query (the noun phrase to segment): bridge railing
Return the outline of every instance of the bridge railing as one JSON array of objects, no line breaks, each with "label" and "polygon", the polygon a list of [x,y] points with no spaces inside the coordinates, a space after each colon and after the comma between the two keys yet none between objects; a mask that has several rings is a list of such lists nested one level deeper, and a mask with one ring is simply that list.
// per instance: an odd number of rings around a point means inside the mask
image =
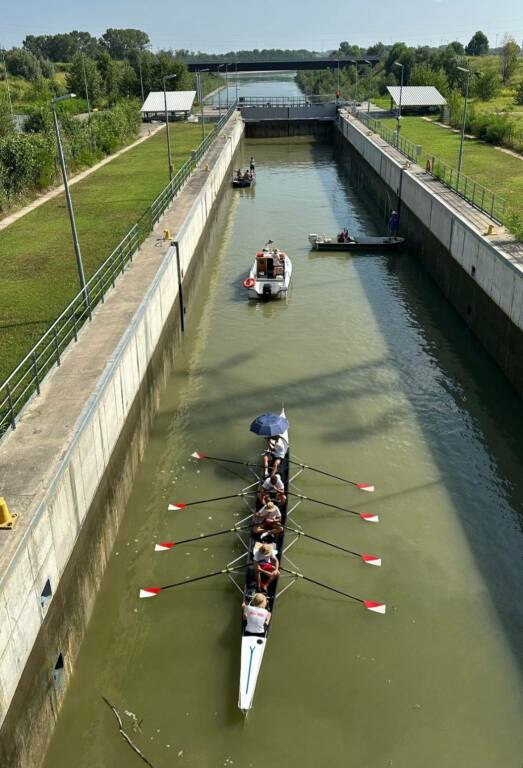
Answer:
[{"label": "bridge railing", "polygon": [[425,168],[426,172],[442,183],[476,208],[484,213],[496,223],[503,224],[507,211],[507,205],[506,200],[466,175],[461,173],[458,178],[457,170],[437,157],[427,152],[420,146],[398,134],[396,130],[382,124],[380,120],[370,117],[367,113],[354,110],[354,115],[371,130],[376,133],[388,143],[409,159]]},{"label": "bridge railing", "polygon": [[326,104],[336,102],[335,97],[310,95],[310,96],[303,95],[299,96],[272,96],[241,96],[238,100],[238,105],[240,109],[243,107],[303,107],[320,104]]},{"label": "bridge railing", "polygon": [[0,438],[10,428],[15,429],[17,420],[24,407],[34,395],[39,395],[44,378],[56,367],[61,365],[62,356],[71,343],[78,340],[79,331],[86,322],[91,320],[93,308],[104,302],[106,294],[114,287],[117,279],[123,273],[141,244],[186,182],[194,169],[237,107],[235,102],[218,122],[172,179],[123,238],[114,250],[87,282],[85,290],[78,293],[61,314],[43,334],[19,364],[0,386]]}]

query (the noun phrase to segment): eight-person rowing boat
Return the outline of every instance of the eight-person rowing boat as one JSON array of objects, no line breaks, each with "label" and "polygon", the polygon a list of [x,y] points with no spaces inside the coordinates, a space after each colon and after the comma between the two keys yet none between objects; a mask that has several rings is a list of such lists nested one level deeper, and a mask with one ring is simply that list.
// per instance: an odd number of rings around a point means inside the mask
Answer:
[{"label": "eight-person rowing boat", "polygon": [[[208,460],[246,466],[255,480],[240,491],[229,495],[188,502],[169,503],[168,510],[178,512],[187,507],[229,499],[241,498],[248,508],[248,514],[232,526],[179,541],[165,541],[155,545],[155,552],[173,551],[178,544],[186,544],[232,533],[237,535],[245,551],[220,569],[158,587],[140,589],[140,598],[154,597],[165,591],[226,574],[242,594],[241,656],[238,707],[246,715],[252,707],[257,682],[268,639],[276,601],[298,579],[362,604],[369,611],[384,614],[386,607],[383,603],[367,600],[302,574],[288,556],[287,551],[302,537],[337,551],[354,556],[366,565],[381,566],[381,557],[356,551],[305,532],[292,516],[299,505],[305,502],[324,506],[359,517],[364,522],[379,522],[376,514],[361,512],[300,494],[293,481],[306,470],[344,482],[362,491],[373,492],[375,486],[342,477],[291,458],[288,432],[289,424],[283,409],[279,414],[265,413],[255,419],[250,428],[254,433],[267,438],[268,442],[261,464],[212,456],[196,451],[191,455],[198,460]],[[234,577],[241,571],[246,572],[243,587]],[[294,537],[289,543],[285,543],[285,531],[290,531]],[[280,589],[280,582],[283,577],[289,577],[288,583]],[[291,475],[293,465],[297,470]]]}]

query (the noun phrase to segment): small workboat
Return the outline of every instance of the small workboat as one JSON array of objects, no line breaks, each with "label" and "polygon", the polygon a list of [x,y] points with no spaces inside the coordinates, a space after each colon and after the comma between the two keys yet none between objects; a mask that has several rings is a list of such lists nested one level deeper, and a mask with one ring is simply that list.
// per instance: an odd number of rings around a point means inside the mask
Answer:
[{"label": "small workboat", "polygon": [[337,236],[331,237],[323,235],[309,234],[308,238],[312,248],[316,250],[325,251],[343,251],[348,252],[357,251],[361,252],[370,251],[394,250],[404,243],[404,238],[398,237],[360,237],[342,242],[338,242]]},{"label": "small workboat", "polygon": [[255,169],[254,171],[250,171],[248,176],[241,174],[235,174],[232,179],[232,184],[233,188],[250,188],[254,186],[256,181],[256,174]]},{"label": "small workboat", "polygon": [[275,298],[287,298],[292,272],[292,264],[287,254],[277,248],[269,247],[269,242],[262,251],[258,251],[248,277],[243,282],[243,286],[248,290],[248,298],[268,300]]}]

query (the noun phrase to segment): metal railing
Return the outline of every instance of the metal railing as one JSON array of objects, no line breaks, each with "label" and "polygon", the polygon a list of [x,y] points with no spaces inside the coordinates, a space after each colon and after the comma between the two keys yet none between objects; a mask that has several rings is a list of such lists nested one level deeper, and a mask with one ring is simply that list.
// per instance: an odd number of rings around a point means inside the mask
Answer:
[{"label": "metal railing", "polygon": [[506,200],[462,173],[458,176],[456,169],[433,155],[426,152],[423,147],[414,143],[400,135],[399,138],[396,130],[384,125],[378,120],[365,113],[357,110],[353,112],[363,124],[412,161],[425,168],[428,173],[497,223],[502,224],[507,212]]},{"label": "metal railing", "polygon": [[80,329],[91,317],[93,309],[104,300],[107,293],[115,284],[117,277],[123,273],[139,247],[183,186],[220,131],[236,109],[237,104],[233,104],[162,191],[120,242],[111,254],[87,282],[85,291],[79,292],[61,314],[40,338],[20,363],[0,386],[0,437],[10,428],[15,429],[17,419],[24,407],[35,394],[39,395],[43,380],[54,367],[60,366],[62,356],[71,343],[77,340]]},{"label": "metal railing", "polygon": [[300,107],[309,106],[317,104],[323,104],[336,102],[335,97],[331,96],[304,95],[296,96],[272,96],[240,96],[238,100],[238,105],[240,109],[243,107]]}]

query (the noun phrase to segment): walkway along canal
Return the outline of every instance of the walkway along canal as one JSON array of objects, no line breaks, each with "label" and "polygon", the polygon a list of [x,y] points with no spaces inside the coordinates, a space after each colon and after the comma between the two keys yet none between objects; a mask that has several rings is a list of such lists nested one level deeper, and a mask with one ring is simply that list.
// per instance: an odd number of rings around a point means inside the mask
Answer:
[{"label": "walkway along canal", "polygon": [[[226,765],[283,768],[399,766],[403,768],[519,767],[523,751],[521,666],[523,585],[521,581],[523,493],[523,404],[410,253],[375,257],[309,252],[308,231],[331,233],[346,225],[351,233],[380,234],[382,226],[362,204],[328,144],[273,140],[244,142],[242,164],[255,154],[258,180],[254,190],[225,192],[201,257],[208,268],[189,306],[184,343],[164,392],[44,768],[85,768],[140,764],[120,736],[113,716],[100,698],[105,695],[121,712],[128,731],[156,768],[179,763],[196,768]],[[305,574],[359,595],[388,603],[386,617],[364,612],[360,606],[300,582],[283,595],[258,684],[253,712],[245,723],[236,709],[240,645],[240,596],[225,576],[167,592],[154,601],[138,601],[138,588],[169,583],[221,567],[241,549],[224,536],[155,555],[154,542],[181,539],[227,527],[243,514],[244,505],[232,500],[168,513],[167,503],[231,494],[247,483],[233,471],[189,459],[194,449],[238,459],[255,458],[262,446],[247,430],[252,417],[263,411],[279,409],[283,401],[291,424],[294,453],[327,471],[375,483],[376,494],[363,494],[325,477],[304,473],[298,483],[306,495],[380,515],[380,525],[368,525],[349,515],[304,502],[298,519],[306,532],[383,558],[383,568],[371,568],[312,542],[301,541],[290,555]],[[294,260],[293,289],[288,302],[248,304],[242,284],[255,252],[269,237]],[[141,726],[133,733],[134,715]]]}]

